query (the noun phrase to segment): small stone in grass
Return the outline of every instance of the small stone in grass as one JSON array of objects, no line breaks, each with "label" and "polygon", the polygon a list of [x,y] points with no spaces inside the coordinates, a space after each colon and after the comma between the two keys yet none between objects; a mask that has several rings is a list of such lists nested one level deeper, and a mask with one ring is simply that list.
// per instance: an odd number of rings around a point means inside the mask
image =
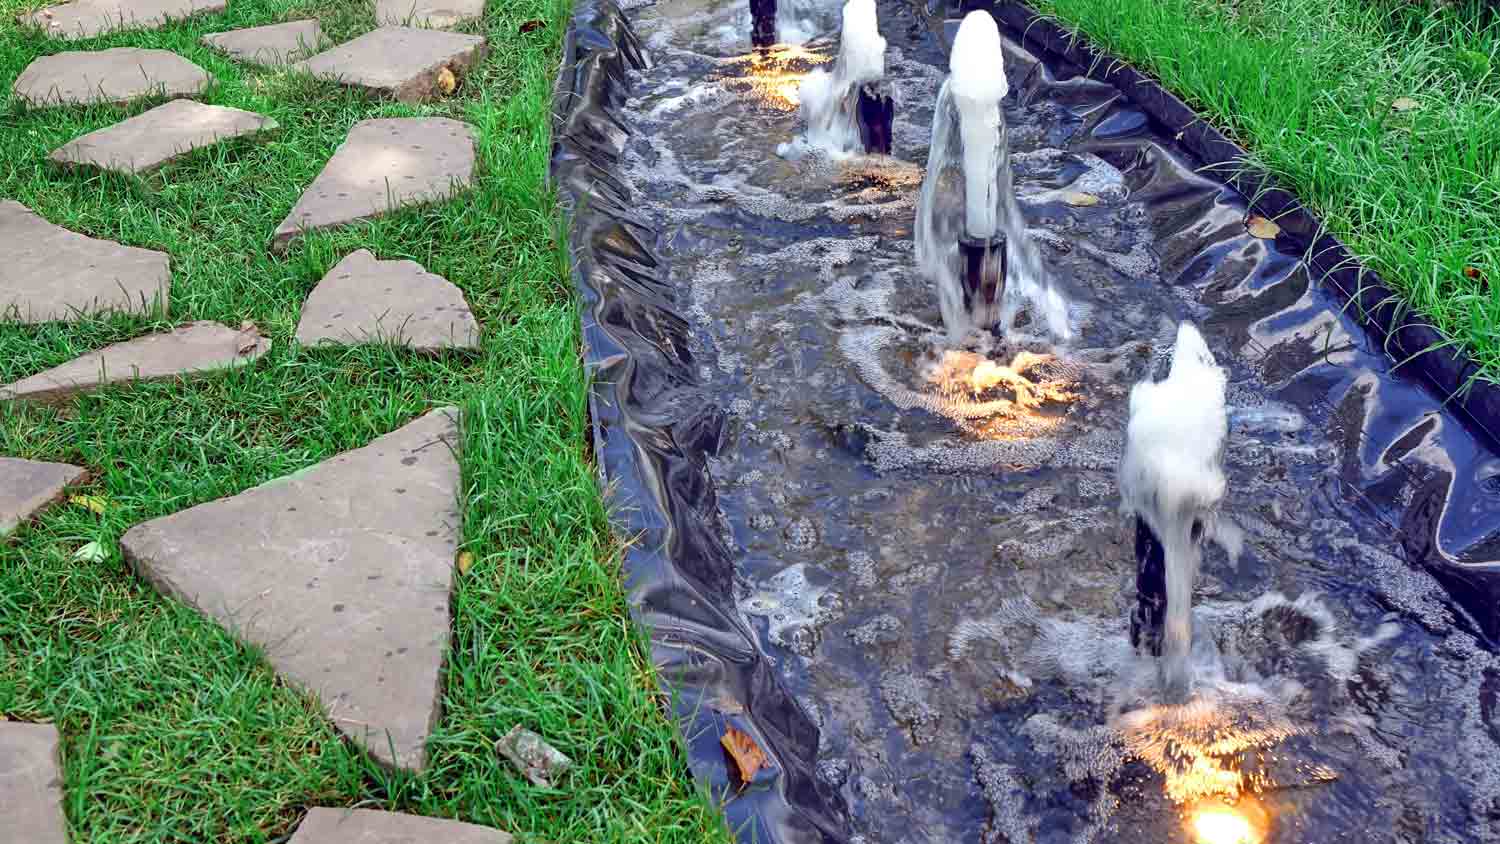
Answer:
[{"label": "small stone in grass", "polygon": [[1390,108],[1397,112],[1406,112],[1414,110],[1420,107],[1420,103],[1416,100],[1410,97],[1399,97],[1392,101]]},{"label": "small stone in grass", "polygon": [[573,763],[568,757],[549,745],[538,735],[517,724],[502,738],[496,742],[496,751],[508,759],[535,785],[546,788],[552,787],[554,779],[566,771]]}]

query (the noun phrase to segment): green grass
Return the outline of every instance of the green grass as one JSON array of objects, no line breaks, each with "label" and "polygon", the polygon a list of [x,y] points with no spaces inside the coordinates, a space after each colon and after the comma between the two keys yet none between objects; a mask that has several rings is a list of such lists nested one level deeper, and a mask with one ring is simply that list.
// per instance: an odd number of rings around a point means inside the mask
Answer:
[{"label": "green grass", "polygon": [[[1389,285],[1474,356],[1487,380],[1500,380],[1500,14],[1484,0],[1035,0],[1035,5],[1115,55],[1148,71],[1250,150],[1255,159],[1295,193]],[[1391,108],[1403,96],[1418,102],[1412,111]]]},{"label": "green grass", "polygon": [[[67,46],[16,29],[17,0],[0,0],[0,82],[6,89],[32,58],[65,49],[137,46],[172,49],[209,70],[219,81],[204,100],[269,114],[282,125],[274,138],[207,149],[142,180],[55,171],[44,157],[60,144],[148,107],[0,111],[0,193],[77,232],[171,253],[174,277],[169,318],[118,317],[38,327],[0,325],[0,384],[25,376],[107,343],[190,320],[253,321],[273,338],[276,349],[250,369],[185,384],[152,384],[88,394],[65,410],[0,408],[0,454],[75,463],[95,473],[85,492],[105,500],[104,514],[63,503],[0,544],[0,718],[56,722],[64,736],[65,808],[73,842],[283,842],[307,805],[369,806],[493,824],[530,841],[725,841],[722,818],[693,787],[621,591],[618,549],[610,539],[587,448],[586,382],[580,362],[577,314],[552,197],[544,187],[549,151],[549,95],[567,12],[565,0],[493,0],[479,30],[491,36],[491,56],[451,101],[416,108],[375,101],[309,80],[240,67],[198,44],[202,33],[319,14],[331,36],[342,41],[370,26],[371,10],[352,0],[233,0],[226,14],[201,17],[152,33],[119,34]],[[335,734],[312,700],[281,683],[255,653],[191,610],[160,597],[127,569],[116,542],[133,524],[243,490],[365,443],[447,402],[464,408],[464,546],[477,560],[458,582],[441,720],[430,742],[431,766],[422,776],[388,774]],[[478,126],[482,175],[475,190],[456,201],[305,239],[281,260],[267,255],[270,234],[357,119],[421,114],[457,117]],[[426,357],[386,347],[299,351],[289,343],[301,303],[321,275],[356,247],[418,262],[462,287],[485,331],[482,351]],[[495,755],[492,743],[516,721],[535,729],[576,760],[576,768],[555,791],[532,788]],[[94,540],[108,551],[99,563],[76,559],[73,552]],[[535,18],[547,25],[521,34],[521,24]]]}]

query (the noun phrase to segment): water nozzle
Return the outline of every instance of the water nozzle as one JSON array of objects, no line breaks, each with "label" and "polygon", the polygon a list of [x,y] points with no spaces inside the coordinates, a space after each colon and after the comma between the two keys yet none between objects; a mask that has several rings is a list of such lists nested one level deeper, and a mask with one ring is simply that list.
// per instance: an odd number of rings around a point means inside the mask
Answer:
[{"label": "water nozzle", "polygon": [[1139,648],[1145,647],[1153,657],[1160,657],[1162,653],[1163,630],[1167,607],[1166,573],[1164,547],[1145,520],[1137,514],[1136,519],[1135,555],[1137,566],[1137,606],[1131,613],[1130,634],[1132,647]]},{"label": "water nozzle", "polygon": [[894,111],[894,101],[890,94],[874,83],[868,83],[859,87],[857,102],[857,121],[861,138],[866,153],[890,155],[892,151],[892,130]]},{"label": "water nozzle", "polygon": [[776,22],[777,12],[777,0],[749,0],[752,21],[751,38],[752,46],[757,49],[768,49],[778,42]]},{"label": "water nozzle", "polygon": [[1007,274],[1007,243],[1003,234],[987,238],[963,238],[958,242],[963,268],[963,289],[965,306],[979,328],[991,328],[998,323]]}]

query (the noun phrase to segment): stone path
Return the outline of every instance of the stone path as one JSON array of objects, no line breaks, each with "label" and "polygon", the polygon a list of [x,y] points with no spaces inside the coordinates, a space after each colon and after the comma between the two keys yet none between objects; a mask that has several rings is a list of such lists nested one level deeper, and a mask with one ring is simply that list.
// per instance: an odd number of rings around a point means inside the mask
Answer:
[{"label": "stone path", "polygon": [[451,86],[483,58],[486,41],[483,37],[401,26],[384,26],[298,64],[315,77],[411,103],[432,100],[451,93]]},{"label": "stone path", "polygon": [[269,663],[283,676],[315,693],[338,728],[386,765],[418,770],[426,766],[425,741],[439,715],[441,666],[450,628],[449,597],[460,533],[457,410],[436,410],[360,449],[342,454],[297,474],[131,528],[120,543],[135,571],[162,590],[211,616],[245,640],[263,648]]},{"label": "stone path", "polygon": [[201,40],[206,44],[222,51],[239,60],[259,65],[274,67],[286,65],[313,55],[328,44],[317,19],[308,19],[207,35]]},{"label": "stone path", "polygon": [[[133,527],[120,540],[121,549],[138,575],[259,647],[277,673],[317,696],[336,728],[386,766],[422,771],[427,764],[426,741],[440,714],[442,668],[451,625],[449,602],[461,533],[458,411],[448,407],[299,473]],[[280,128],[261,114],[193,102],[214,83],[209,73],[170,51],[114,48],[62,53],[33,60],[12,85],[17,98],[32,108],[124,104],[148,97],[172,98],[151,110],[76,138],[51,153],[54,163],[141,176],[199,148]],[[381,28],[332,49],[315,19],[208,34],[201,41],[237,60],[264,67],[299,66],[316,76],[410,103],[447,96],[484,56],[485,38],[437,31],[482,16],[484,0],[376,0]],[[475,128],[444,118],[394,118],[358,122],[273,235],[272,250],[281,251],[304,232],[340,226],[420,203],[445,200],[469,188],[476,176]],[[88,237],[51,223],[18,202],[0,200],[0,319],[39,324],[107,311],[168,312],[171,259],[163,253]],[[479,347],[479,327],[459,287],[410,260],[379,260],[367,249],[350,253],[319,282],[304,304],[295,336],[301,344],[392,342],[423,352]],[[194,322],[96,350],[0,388],[0,401],[60,402],[82,391],[140,380],[183,378],[249,365],[272,345],[252,325],[238,330],[213,322]],[[0,841],[61,844],[66,840],[53,727],[0,722]],[[484,826],[379,811],[314,808],[291,837],[292,844],[511,844],[511,836]],[[59,39],[87,38],[121,29],[155,27],[195,13],[224,10],[226,0],[76,0],[19,17]],[[83,468],[0,456],[0,538],[87,478]]]},{"label": "stone path", "polygon": [[[85,478],[87,474],[85,470],[71,465],[27,460],[0,456],[0,538],[9,535],[17,526],[59,499],[67,487]],[[0,765],[0,778],[4,775],[5,768]]]},{"label": "stone path", "polygon": [[19,203],[0,199],[0,317],[0,321],[41,322],[76,319],[82,314],[110,311],[147,313],[157,306],[167,308],[170,282],[169,257],[164,253],[91,238],[49,223]]},{"label": "stone path", "polygon": [[73,51],[37,58],[17,77],[12,90],[21,101],[36,108],[66,105],[122,104],[146,97],[198,96],[214,81],[208,73],[189,61],[169,51],[133,48],[112,48],[98,51]]},{"label": "stone path", "polygon": [[366,249],[348,255],[324,277],[306,300],[295,337],[302,344],[332,343],[391,342],[427,352],[451,348],[475,349],[479,346],[479,328],[459,288],[440,276],[426,271],[419,263],[407,260],[380,261]]},{"label": "stone path", "polygon": [[419,844],[510,844],[512,837],[495,829],[449,820],[429,818],[367,809],[348,810],[325,808],[312,808],[288,844]]},{"label": "stone path", "polygon": [[283,252],[291,242],[306,231],[325,229],[375,217],[401,207],[449,198],[472,184],[476,159],[475,130],[468,124],[445,118],[388,118],[359,121],[274,234],[271,246],[273,252]]},{"label": "stone path", "polygon": [[0,402],[18,400],[53,402],[66,399],[78,392],[101,386],[193,376],[246,365],[269,351],[271,341],[253,330],[235,330],[214,322],[193,322],[166,333],[148,335],[108,346],[61,365],[0,388]]},{"label": "stone path", "polygon": [[444,29],[455,26],[463,22],[480,18],[483,13],[485,0],[376,0],[376,21],[382,25],[398,25]]},{"label": "stone path", "polygon": [[75,0],[63,4],[46,7],[32,13],[20,15],[17,19],[22,25],[42,28],[48,35],[68,40],[89,38],[122,29],[148,29],[157,28],[173,20],[185,18],[198,13],[217,12],[225,9],[227,0]]},{"label": "stone path", "polygon": [[52,725],[0,721],[0,841],[22,844],[66,844],[66,827],[62,809],[61,773],[58,766],[58,733]]},{"label": "stone path", "polygon": [[249,136],[276,129],[278,125],[274,120],[251,112],[180,99],[171,101],[137,116],[77,138],[52,153],[51,159],[61,164],[73,166],[84,165],[131,175],[138,175],[155,169],[196,149],[235,138]]}]

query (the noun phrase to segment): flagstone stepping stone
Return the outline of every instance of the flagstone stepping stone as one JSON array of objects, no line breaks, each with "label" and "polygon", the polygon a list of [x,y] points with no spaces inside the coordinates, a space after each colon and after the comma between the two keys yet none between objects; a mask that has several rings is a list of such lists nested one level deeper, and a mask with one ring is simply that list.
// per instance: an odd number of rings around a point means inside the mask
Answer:
[{"label": "flagstone stepping stone", "polygon": [[196,149],[223,141],[252,135],[277,128],[276,121],[255,113],[232,108],[206,105],[189,100],[173,100],[127,120],[79,137],[53,152],[50,157],[55,162],[70,166],[90,166],[129,175],[139,175],[155,169]]},{"label": "flagstone stepping stone", "polygon": [[145,97],[166,97],[197,96],[209,87],[213,79],[207,72],[177,54],[164,50],[132,48],[112,48],[98,51],[73,51],[37,58],[19,75],[13,86],[14,95],[29,105],[39,107],[66,105],[123,104]]},{"label": "flagstone stepping stone", "polygon": [[246,365],[269,351],[272,342],[253,328],[236,330],[215,322],[203,321],[186,324],[168,332],[149,335],[104,347],[61,365],[0,388],[0,401],[19,400],[55,402],[67,399],[75,393],[97,387],[140,381],[150,381],[192,376]]},{"label": "flagstone stepping stone", "polygon": [[444,89],[444,70],[450,74],[446,79],[450,85],[483,57],[486,41],[484,37],[403,26],[385,26],[317,55],[297,65],[318,78],[337,82],[409,103],[432,100],[452,91]]},{"label": "flagstone stepping stone", "polygon": [[[4,457],[0,457],[0,538],[9,535],[16,527],[59,499],[67,487],[82,480],[87,474],[85,470],[71,465]],[[5,769],[0,766],[0,779]]]},{"label": "flagstone stepping stone", "polygon": [[0,828],[4,841],[31,844],[66,844],[66,828],[62,808],[62,778],[58,763],[59,737],[54,725],[14,722],[0,722]]},{"label": "flagstone stepping stone", "polygon": [[307,345],[321,343],[354,344],[365,342],[391,342],[421,351],[435,351],[451,348],[473,349],[479,346],[479,329],[459,287],[442,277],[427,271],[418,263],[410,260],[381,261],[368,251],[362,249],[347,256],[319,282],[304,305],[296,333],[297,342]]},{"label": "flagstone stepping stone", "polygon": [[446,118],[386,118],[360,121],[352,128],[348,136],[273,235],[271,250],[281,252],[297,237],[307,231],[331,228],[370,218],[407,206],[447,199],[471,185],[476,165],[475,130],[469,124]]},{"label": "flagstone stepping stone", "polygon": [[67,40],[89,38],[122,29],[152,29],[160,27],[171,21],[186,18],[199,13],[224,11],[227,0],[75,0],[63,4],[46,7],[17,18],[22,25],[39,27],[49,35]]},{"label": "flagstone stepping stone", "polygon": [[298,828],[288,844],[413,844],[417,842],[440,842],[444,844],[510,844],[513,837],[497,829],[451,820],[432,818],[368,809],[354,809],[312,808]]},{"label": "flagstone stepping stone", "polygon": [[484,13],[485,0],[377,0],[376,7],[377,22],[382,25],[400,25],[446,29],[463,22],[480,18]]},{"label": "flagstone stepping stone", "polygon": [[133,527],[122,537],[121,548],[137,572],[160,590],[217,620],[245,641],[260,647],[277,673],[317,695],[336,727],[387,766],[419,770],[426,766],[425,741],[440,711],[440,673],[450,625],[449,597],[460,531],[457,410],[449,408],[431,412],[366,446],[250,490]]},{"label": "flagstone stepping stone", "polygon": [[328,43],[316,18],[205,35],[202,40],[206,44],[222,51],[239,60],[265,66],[281,66],[312,56]]},{"label": "flagstone stepping stone", "polygon": [[81,314],[111,311],[147,313],[156,305],[166,309],[170,283],[170,262],[167,254],[89,237],[51,224],[20,203],[0,199],[0,320],[33,323],[76,320]]}]

